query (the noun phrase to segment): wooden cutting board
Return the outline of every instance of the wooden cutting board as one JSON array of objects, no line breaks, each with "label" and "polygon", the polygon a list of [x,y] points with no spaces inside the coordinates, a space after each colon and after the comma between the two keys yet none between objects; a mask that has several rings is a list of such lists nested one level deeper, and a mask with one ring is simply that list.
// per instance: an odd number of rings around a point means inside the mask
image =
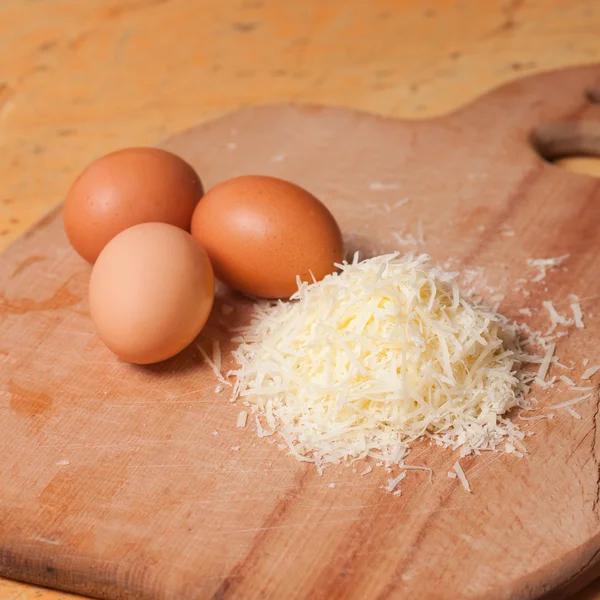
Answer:
[{"label": "wooden cutting board", "polygon": [[[535,435],[527,438],[528,457],[498,454],[462,459],[473,493],[446,476],[457,455],[435,447],[417,445],[410,460],[435,469],[432,484],[424,472],[410,472],[398,497],[382,489],[388,476],[381,468],[364,477],[345,466],[328,470],[322,477],[255,434],[252,425],[241,431],[234,426],[239,409],[215,391],[216,379],[195,345],[164,364],[141,368],[118,362],[96,337],[89,318],[86,297],[89,269],[67,245],[58,208],[17,241],[0,259],[0,575],[105,598],[180,599],[184,598],[247,599],[535,598],[549,592],[560,598],[593,578],[600,568],[600,436],[597,397],[578,405],[579,421],[563,409],[551,421],[514,421]],[[193,163],[208,187],[243,172],[269,174],[293,180],[321,197],[338,219],[351,249],[371,254],[394,249],[424,251],[456,270],[484,268],[488,291],[505,295],[500,311],[522,322],[521,307],[534,310],[527,322],[536,327],[548,326],[540,303],[549,298],[562,311],[568,310],[570,292],[580,296],[587,326],[558,341],[557,353],[572,371],[551,371],[578,379],[584,357],[599,363],[600,325],[600,183],[594,178],[572,174],[543,161],[533,148],[530,136],[545,157],[600,151],[600,66],[554,72],[519,81],[493,92],[451,115],[423,122],[402,122],[335,108],[280,106],[249,108],[178,135],[161,145]],[[250,302],[221,291],[211,322],[197,342],[209,350],[214,339],[230,349],[228,326],[245,320]],[[569,255],[569,259],[536,284],[526,259]],[[574,395],[560,387],[534,391],[541,403],[554,403]],[[424,242],[399,246],[399,239],[416,238],[421,227]],[[233,316],[225,317],[218,306],[224,302],[236,306]]]}]

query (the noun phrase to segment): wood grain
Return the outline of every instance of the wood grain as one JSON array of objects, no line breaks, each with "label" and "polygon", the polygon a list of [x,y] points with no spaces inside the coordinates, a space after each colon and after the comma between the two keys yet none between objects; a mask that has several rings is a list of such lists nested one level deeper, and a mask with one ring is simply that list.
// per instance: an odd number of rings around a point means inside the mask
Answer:
[{"label": "wood grain", "polygon": [[[226,0],[215,2],[100,0],[46,0],[39,2],[4,0],[0,4],[0,143],[3,159],[0,163],[0,250],[54,205],[86,162],[121,145],[150,143],[175,131],[244,104],[294,100],[322,104],[343,105],[389,116],[422,117],[447,111],[488,89],[523,73],[600,60],[597,31],[600,24],[600,10],[590,0],[544,0],[465,2],[394,0],[353,0],[253,2]],[[0,579],[0,600],[62,599],[61,594]],[[600,175],[599,159],[568,158],[558,161],[567,168]],[[600,585],[580,598],[600,597]],[[239,24],[256,23],[254,32]]]},{"label": "wood grain", "polygon": [[[406,479],[401,498],[384,492],[385,472],[362,478],[343,466],[320,476],[247,430],[234,428],[238,409],[214,391],[215,379],[195,346],[165,364],[143,369],[118,363],[96,338],[88,317],[85,295],[89,268],[68,248],[56,210],[15,244],[0,258],[0,359],[8,367],[0,371],[0,476],[3,486],[0,510],[0,566],[3,575],[106,598],[396,598],[534,598],[548,592],[562,598],[595,574],[600,558],[598,400],[579,406],[580,422],[565,414],[551,422],[528,423],[530,456],[524,461],[503,454],[463,460],[474,493],[470,495],[444,475],[456,457],[436,448],[416,447],[414,461],[435,468],[433,484],[417,472]],[[301,183],[324,200],[337,217],[352,247],[370,254],[395,248],[394,232],[412,229],[422,219],[427,251],[439,260],[456,259],[456,267],[485,267],[489,283],[507,293],[502,312],[515,319],[523,305],[536,307],[548,296],[558,304],[572,291],[583,299],[585,311],[593,313],[598,293],[599,181],[569,173],[544,162],[531,147],[531,136],[553,122],[597,120],[599,110],[586,93],[600,83],[599,66],[538,76],[509,85],[448,116],[421,122],[395,121],[344,109],[279,106],[246,109],[172,138],[163,145],[190,160],[209,187],[226,177],[254,172],[276,175]],[[526,298],[514,290],[529,257],[555,256],[570,253],[568,269],[553,273]],[[567,362],[597,356],[600,320],[589,317],[586,329],[558,342],[559,355]],[[218,338],[229,348],[228,323],[217,309],[199,344]],[[237,305],[236,318],[243,320],[249,303],[224,291],[218,299]],[[550,389],[537,396],[550,403],[563,397]],[[398,209],[385,209],[401,195],[412,200]],[[373,181],[398,188],[371,191]],[[503,236],[508,226],[516,236]]]}]

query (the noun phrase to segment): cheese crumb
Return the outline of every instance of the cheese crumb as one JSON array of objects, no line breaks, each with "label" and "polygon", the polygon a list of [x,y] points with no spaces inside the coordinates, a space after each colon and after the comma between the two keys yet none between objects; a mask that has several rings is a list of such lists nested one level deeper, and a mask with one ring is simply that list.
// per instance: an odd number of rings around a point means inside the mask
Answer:
[{"label": "cheese crumb", "polygon": [[558,325],[568,326],[573,324],[573,321],[562,315],[557,311],[551,301],[545,301],[541,304],[547,309],[551,321],[551,325],[550,329],[546,333],[547,336],[553,333]]},{"label": "cheese crumb", "polygon": [[384,488],[389,492],[391,492],[395,490],[397,486],[406,476],[406,472],[404,470],[403,472],[399,474],[396,478],[392,478],[388,479],[387,484]]},{"label": "cheese crumb", "polygon": [[231,382],[227,381],[221,372],[221,354],[219,341],[215,340],[213,343],[213,357],[211,358],[203,347],[198,342],[197,347],[204,359],[210,366],[220,383],[227,386],[231,386]]},{"label": "cheese crumb", "polygon": [[533,282],[538,282],[545,279],[547,271],[557,267],[563,263],[570,255],[566,254],[561,256],[547,259],[527,259],[527,264],[539,270],[539,274],[530,280]]},{"label": "cheese crumb", "polygon": [[536,378],[536,382],[539,384],[543,384],[556,348],[556,344],[552,343],[549,347],[547,351],[539,368]]},{"label": "cheese crumb", "polygon": [[387,184],[379,182],[373,182],[369,184],[369,189],[372,191],[380,191],[393,190],[398,189],[398,185],[396,184]]},{"label": "cheese crumb", "polygon": [[248,414],[246,411],[242,410],[238,415],[236,425],[239,428],[245,428],[247,422]]},{"label": "cheese crumb", "polygon": [[592,392],[587,394],[583,395],[570,400],[548,406],[547,408],[552,408],[556,409],[569,407],[579,403],[592,397],[593,396]]},{"label": "cheese crumb", "polygon": [[581,377],[582,380],[587,380],[594,376],[600,369],[600,365],[595,365],[585,370]]},{"label": "cheese crumb", "polygon": [[470,493],[472,491],[469,484],[465,474],[459,462],[457,461],[454,465],[454,469],[465,490]]},{"label": "cheese crumb", "polygon": [[576,328],[580,328],[581,329],[585,327],[583,320],[583,315],[581,307],[579,302],[579,298],[574,295],[570,295],[569,297],[571,301],[570,307],[573,313],[573,316]]}]

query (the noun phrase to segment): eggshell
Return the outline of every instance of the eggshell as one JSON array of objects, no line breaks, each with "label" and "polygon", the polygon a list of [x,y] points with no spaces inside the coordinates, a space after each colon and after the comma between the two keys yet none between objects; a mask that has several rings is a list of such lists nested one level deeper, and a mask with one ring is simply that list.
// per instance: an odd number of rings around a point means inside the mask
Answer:
[{"label": "eggshell", "polygon": [[232,288],[248,295],[269,298],[289,298],[297,289],[296,275],[304,281],[312,281],[312,274],[318,281],[335,270],[334,263],[342,260],[344,255],[342,235],[334,218],[327,208],[309,192],[290,182],[271,177],[250,175],[236,178],[217,185],[204,196],[194,211],[191,232],[210,256],[216,276]]},{"label": "eggshell", "polygon": [[90,164],[78,177],[67,194],[63,215],[65,231],[74,249],[87,261],[93,263],[103,248],[115,235],[129,227],[146,222],[161,222],[168,223],[189,231],[193,211],[203,192],[201,181],[192,167],[181,158],[169,152],[154,148],[128,148],[111,153]]},{"label": "eggshell", "polygon": [[215,288],[213,271],[208,256],[190,234],[175,226],[161,223],[145,223],[130,228],[120,233],[109,242],[100,254],[92,271],[89,288],[89,301],[91,317],[101,339],[120,358],[131,363],[146,364],[161,361],[175,355],[193,341],[203,327],[210,313],[214,298]]}]

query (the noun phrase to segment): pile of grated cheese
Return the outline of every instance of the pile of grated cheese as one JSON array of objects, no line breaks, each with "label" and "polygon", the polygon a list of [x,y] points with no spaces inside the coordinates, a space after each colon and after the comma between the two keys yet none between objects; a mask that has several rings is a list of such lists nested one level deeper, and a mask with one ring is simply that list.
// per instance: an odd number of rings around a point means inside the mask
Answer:
[{"label": "pile of grated cheese", "polygon": [[312,284],[302,283],[291,302],[264,302],[256,305],[250,325],[239,330],[234,356],[240,366],[229,374],[234,376],[233,400],[239,399],[253,410],[260,438],[279,433],[297,459],[315,463],[320,471],[329,465],[371,457],[388,465],[402,465],[412,441],[429,438],[438,444],[461,449],[461,455],[495,448],[503,441],[509,448],[521,447],[522,432],[501,415],[522,403],[528,388],[520,372],[521,362],[527,358],[519,345],[516,329],[507,320],[484,306],[460,296],[456,275],[434,266],[428,256],[399,255],[395,253],[364,260],[338,265],[340,271]]}]

